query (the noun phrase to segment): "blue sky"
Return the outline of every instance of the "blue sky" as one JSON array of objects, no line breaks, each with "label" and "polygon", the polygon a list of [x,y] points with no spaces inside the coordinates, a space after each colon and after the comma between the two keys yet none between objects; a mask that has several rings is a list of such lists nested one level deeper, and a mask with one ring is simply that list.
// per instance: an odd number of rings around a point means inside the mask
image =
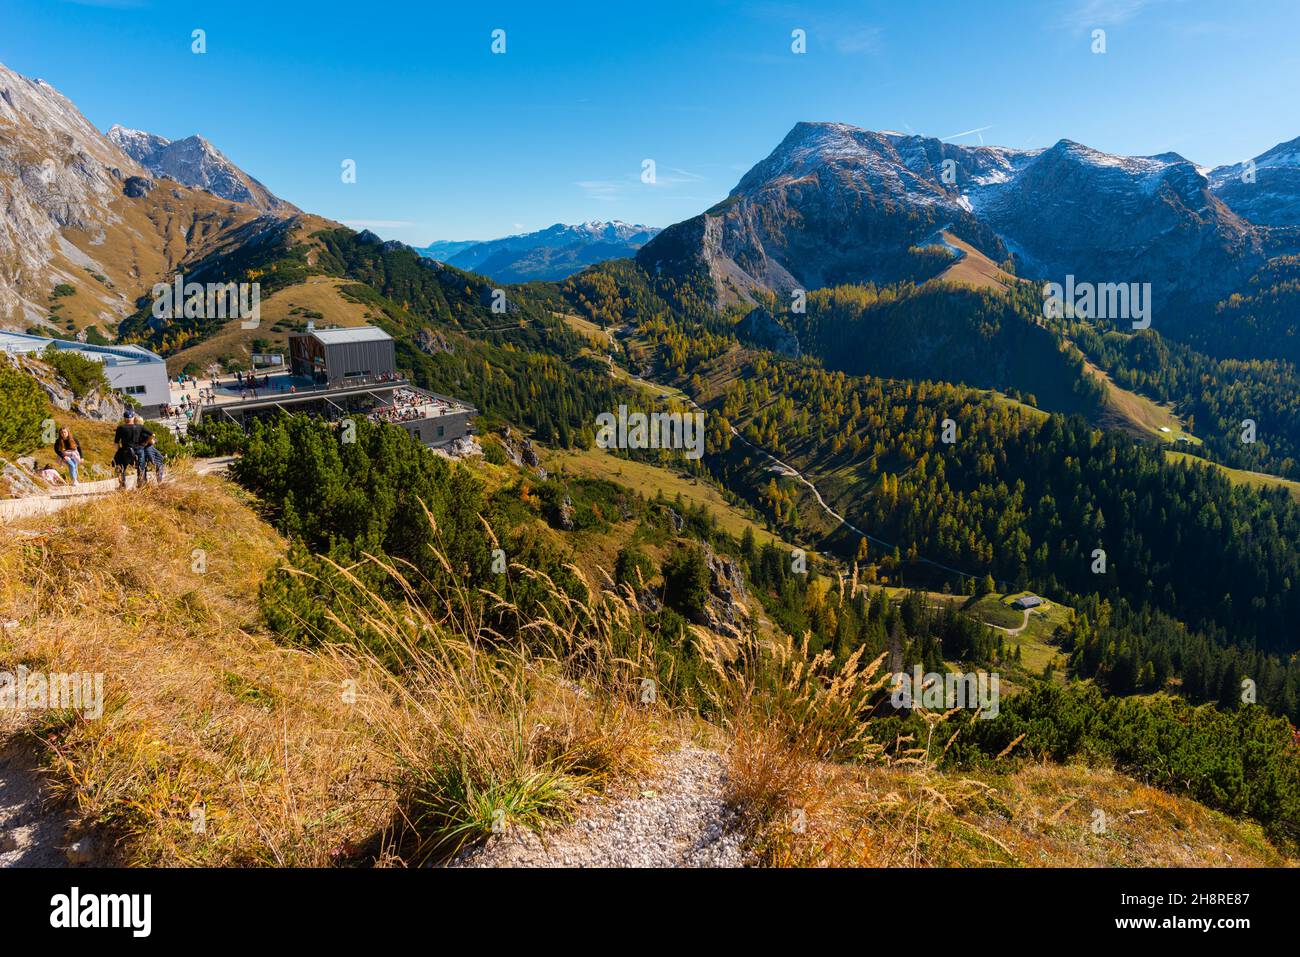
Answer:
[{"label": "blue sky", "polygon": [[[491,237],[567,222],[614,218],[660,226],[689,217],[724,197],[747,168],[763,158],[798,120],[829,120],[1016,147],[1045,146],[1065,136],[1113,153],[1146,154],[1174,150],[1203,165],[1236,162],[1300,135],[1300,54],[1296,0],[1022,0],[920,0],[815,4],[748,2],[463,3],[334,0],[188,3],[157,0],[5,0],[0,25],[0,63],[53,83],[103,130],[115,122],[177,138],[199,132],[273,191],[305,209],[406,242]],[[206,30],[207,53],[191,53],[192,30]],[[491,53],[491,32],[506,30],[506,54]],[[794,29],[807,31],[807,53],[790,51]],[[657,183],[641,183],[642,160],[655,160]],[[1106,53],[1091,52],[1093,29],[1106,30]],[[356,161],[356,183],[341,182],[343,160]]]}]

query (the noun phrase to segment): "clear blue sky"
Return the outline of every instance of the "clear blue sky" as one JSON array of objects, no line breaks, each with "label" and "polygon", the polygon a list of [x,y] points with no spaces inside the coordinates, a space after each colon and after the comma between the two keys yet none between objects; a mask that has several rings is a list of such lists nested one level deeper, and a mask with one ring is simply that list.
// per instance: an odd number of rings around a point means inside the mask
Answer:
[{"label": "clear blue sky", "polygon": [[[806,4],[649,0],[632,3],[460,3],[335,0],[188,3],[159,0],[2,0],[0,63],[56,85],[102,130],[117,122],[177,139],[198,131],[275,192],[305,209],[417,245],[435,239],[487,238],[563,222],[614,218],[662,226],[689,217],[724,197],[746,169],[766,155],[798,120],[832,120],[946,137],[983,128],[956,141],[1044,147],[1065,136],[1113,153],[1148,154],[1172,150],[1206,166],[1245,159],[1300,134],[1300,5],[1294,0],[923,0]],[[657,163],[658,184],[640,183],[641,162],[649,157]],[[791,30],[807,31],[807,53],[791,53]],[[191,30],[206,30],[207,53],[191,53]],[[489,50],[494,28],[506,29],[506,54]],[[356,160],[357,183],[341,183],[342,160]],[[1090,52],[1095,28],[1107,30],[1105,55]]]}]

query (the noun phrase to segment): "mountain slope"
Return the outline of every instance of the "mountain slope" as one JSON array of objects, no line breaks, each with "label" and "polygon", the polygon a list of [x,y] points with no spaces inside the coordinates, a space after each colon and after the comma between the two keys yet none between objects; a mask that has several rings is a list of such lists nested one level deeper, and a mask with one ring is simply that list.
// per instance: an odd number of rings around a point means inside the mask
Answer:
[{"label": "mountain slope", "polygon": [[480,244],[479,240],[438,240],[424,247],[413,247],[421,255],[439,262],[447,262],[458,253]]},{"label": "mountain slope", "polygon": [[136,308],[137,299],[187,261],[214,254],[272,227],[275,220],[260,221],[260,210],[175,183],[159,181],[94,128],[67,98],[43,81],[28,79],[0,65],[0,326],[23,329],[34,325],[72,335],[94,324],[107,333]]},{"label": "mountain slope", "polygon": [[1152,282],[1155,309],[1177,297],[1208,303],[1230,292],[1265,260],[1260,232],[1229,210],[1211,194],[1207,180],[1193,164],[1174,153],[1150,157],[1116,157],[1064,139],[1029,162],[1015,178],[989,192],[976,206],[977,213],[1004,238],[1022,261],[1022,272],[1063,282],[1069,273],[1082,282]]},{"label": "mountain slope", "polygon": [[156,176],[168,178],[187,186],[205,190],[221,198],[249,205],[265,212],[276,211],[293,212],[296,208],[272,194],[265,186],[235,165],[202,136],[195,135],[173,142],[155,134],[126,128],[115,124],[106,135],[109,140]]},{"label": "mountain slope", "polygon": [[[682,277],[708,275],[720,303],[752,299],[760,289],[783,293],[838,284],[928,279],[943,265],[911,249],[916,243],[944,228],[995,258],[1005,255],[997,238],[974,218],[957,189],[943,184],[938,171],[919,162],[914,148],[901,154],[891,136],[833,123],[798,123],[771,154],[746,174],[726,199],[701,215],[667,228],[638,253],[637,260],[648,272]],[[998,158],[981,154],[991,168]]]},{"label": "mountain slope", "polygon": [[1300,226],[1300,137],[1281,143],[1250,161],[1219,167],[1207,173],[1212,192],[1236,213],[1253,223],[1270,226]]}]

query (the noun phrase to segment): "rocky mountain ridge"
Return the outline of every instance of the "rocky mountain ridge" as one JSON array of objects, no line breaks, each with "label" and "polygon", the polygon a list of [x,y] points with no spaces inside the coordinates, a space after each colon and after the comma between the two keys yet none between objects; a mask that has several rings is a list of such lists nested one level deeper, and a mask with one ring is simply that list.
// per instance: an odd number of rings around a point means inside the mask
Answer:
[{"label": "rocky mountain ridge", "polygon": [[249,205],[265,212],[278,211],[296,211],[295,207],[271,193],[265,186],[234,164],[201,135],[193,135],[174,142],[155,134],[114,125],[105,136],[125,153],[156,176],[168,178],[189,187],[205,190],[221,198]]},{"label": "rocky mountain ridge", "polygon": [[924,256],[925,236],[945,228],[995,261],[1013,258],[1021,275],[1038,278],[1074,276],[1095,282],[1151,282],[1155,295],[1209,303],[1241,286],[1271,256],[1295,251],[1300,241],[1300,141],[1282,145],[1256,158],[1256,182],[1240,183],[1236,166],[1206,172],[1178,154],[1118,157],[1069,140],[1038,150],[962,146],[929,137],[865,130],[840,123],[798,123],[771,154],[746,173],[725,200],[699,215],[666,229],[638,252],[637,259],[652,274],[708,276],[719,303],[754,299],[760,291],[788,292],[845,283],[923,281],[941,272],[942,264]]}]

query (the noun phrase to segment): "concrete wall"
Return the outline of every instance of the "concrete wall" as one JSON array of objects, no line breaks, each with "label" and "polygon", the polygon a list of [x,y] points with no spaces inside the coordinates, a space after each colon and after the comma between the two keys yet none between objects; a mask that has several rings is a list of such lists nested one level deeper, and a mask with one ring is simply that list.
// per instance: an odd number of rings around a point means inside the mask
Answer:
[{"label": "concrete wall", "polygon": [[427,446],[435,446],[442,445],[469,434],[470,411],[452,413],[433,419],[419,420],[398,423],[423,444]]}]

